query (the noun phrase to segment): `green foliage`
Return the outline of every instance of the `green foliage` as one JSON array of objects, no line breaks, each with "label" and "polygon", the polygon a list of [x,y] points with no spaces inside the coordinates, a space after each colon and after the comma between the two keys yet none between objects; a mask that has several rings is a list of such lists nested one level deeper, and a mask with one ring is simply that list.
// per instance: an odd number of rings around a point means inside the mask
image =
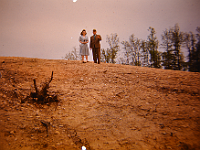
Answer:
[{"label": "green foliage", "polygon": [[136,65],[137,63],[137,53],[135,49],[135,42],[136,42],[134,34],[132,34],[129,38],[130,48],[132,57],[132,61],[131,64]]},{"label": "green foliage", "polygon": [[136,66],[141,66],[141,64],[140,57],[142,56],[141,53],[142,53],[141,50],[141,40],[137,38],[135,40],[134,34],[132,34],[129,38],[129,44],[128,44],[130,48],[130,53],[132,57],[132,61],[131,64],[134,64]]},{"label": "green foliage", "polygon": [[110,49],[105,50],[105,49],[100,50],[103,51],[101,53],[104,57],[104,61],[102,62],[106,61],[106,63],[110,63],[111,61],[111,56],[112,54]]},{"label": "green foliage", "polygon": [[182,52],[181,53],[181,48],[185,42],[189,50],[189,54],[191,51],[190,38],[189,34],[186,34],[180,31],[178,24],[175,24],[174,28],[166,29],[162,35],[162,39],[163,43],[162,44],[163,48],[165,48],[165,52],[162,53],[162,66],[164,66],[164,69],[182,70],[187,70],[187,67],[191,60],[191,56],[189,56],[189,61],[188,63],[184,62],[184,56]]},{"label": "green foliage", "polygon": [[190,37],[189,42],[190,42],[192,43],[188,45],[191,45],[187,47],[191,48],[188,50],[190,50],[189,57],[190,57],[189,64],[189,71],[198,72],[200,72],[200,27],[197,27],[196,32],[197,30],[197,32],[196,36],[198,41],[196,44],[196,40],[194,35],[192,33],[191,35],[191,39]]},{"label": "green foliage", "polygon": [[173,63],[173,56],[172,51],[168,50],[165,52],[164,52],[161,54],[162,58],[162,65],[164,68],[165,69],[173,69],[172,65]]},{"label": "green foliage", "polygon": [[149,43],[147,41],[143,40],[141,42],[141,46],[143,57],[143,65],[145,66],[149,66],[149,56],[150,54],[148,45]]},{"label": "green foliage", "polygon": [[124,63],[124,60],[121,56],[120,60],[122,64],[130,64],[130,60],[129,60],[131,55],[131,51],[130,44],[128,41],[122,41],[121,43],[124,47],[125,52],[124,53],[126,59]]},{"label": "green foliage", "polygon": [[151,63],[151,67],[157,68],[161,68],[161,61],[160,52],[158,52],[158,45],[159,41],[158,41],[156,36],[155,35],[156,33],[154,28],[150,27],[149,26],[150,35],[148,37],[148,41],[149,51],[151,55],[150,61]]},{"label": "green foliage", "polygon": [[171,35],[172,36],[171,32],[173,31],[169,30],[166,29],[164,32],[165,33],[161,35],[162,37],[163,43],[161,44],[166,51],[161,54],[162,56],[162,65],[164,68],[165,69],[173,69],[172,65],[173,63],[174,58],[173,57],[172,44],[171,39],[172,39]]},{"label": "green foliage", "polygon": [[184,36],[183,32],[181,32],[179,27],[178,24],[175,24],[174,28],[171,29],[172,33],[171,31],[172,36],[171,40],[173,47],[173,52],[174,56],[173,67],[174,70],[181,70],[183,66],[182,64],[183,60],[183,54],[181,58],[181,44],[183,44],[184,40]]},{"label": "green foliage", "polygon": [[[197,31],[196,38],[192,32],[186,33],[181,32],[178,24],[175,24],[174,28],[166,29],[161,36],[162,40],[161,48],[166,49],[162,53],[158,51],[159,42],[156,36],[156,32],[153,27],[149,27],[150,34],[148,35],[147,40],[143,40],[136,38],[133,33],[129,38],[129,41],[122,41],[121,43],[123,46],[124,51],[124,55],[120,55],[117,61],[121,64],[140,66],[145,66],[157,68],[161,68],[161,64],[164,69],[183,70],[187,70],[191,71],[200,72],[200,27],[197,27]],[[119,42],[119,38],[116,33],[109,36],[107,35],[106,41],[109,45],[109,48],[105,49],[101,49],[101,62],[116,63],[115,59],[116,59],[119,49],[120,51]],[[66,54],[65,59],[72,60],[76,60],[80,59],[75,47],[72,52]],[[184,46],[188,49],[188,62],[184,62],[184,56],[180,49]]]},{"label": "green foliage", "polygon": [[107,34],[107,41],[109,45],[110,49],[108,50],[107,48],[107,52],[105,54],[107,53],[107,55],[108,53],[110,58],[109,58],[111,61],[111,63],[117,63],[115,61],[117,53],[118,53],[120,47],[119,46],[119,39],[117,34],[115,33],[116,34],[111,34],[109,37]]},{"label": "green foliage", "polygon": [[185,33],[184,36],[185,36],[184,38],[185,44],[188,50],[188,60],[187,64],[189,68],[187,69],[190,71],[194,71],[195,69],[193,63],[194,65],[195,59],[194,61],[194,56],[196,49],[195,44],[196,46],[196,40],[195,35],[191,32],[189,33]]}]

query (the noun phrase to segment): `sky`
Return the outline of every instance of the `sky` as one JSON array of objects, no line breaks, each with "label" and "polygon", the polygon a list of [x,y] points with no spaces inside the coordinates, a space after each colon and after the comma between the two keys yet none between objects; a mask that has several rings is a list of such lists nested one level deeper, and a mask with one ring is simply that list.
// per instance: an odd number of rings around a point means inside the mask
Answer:
[{"label": "sky", "polygon": [[[92,30],[97,28],[97,34],[102,35],[101,47],[106,49],[110,47],[106,41],[106,36],[117,32],[120,41],[129,40],[130,35],[134,34],[136,38],[146,40],[149,33],[148,28],[151,27],[155,28],[158,40],[162,43],[161,39],[161,35],[165,29],[168,29],[178,23],[181,31],[186,32],[193,31],[191,32],[196,33],[196,29],[200,24],[199,16],[200,12],[200,0],[77,0],[77,2],[73,2],[73,0],[0,0],[0,56],[7,56],[26,57],[50,59],[63,59],[67,53],[71,52],[74,46],[79,52],[79,40],[80,32],[85,28],[87,32],[87,36],[92,36]],[[92,60],[92,54],[90,50],[89,60]]]}]

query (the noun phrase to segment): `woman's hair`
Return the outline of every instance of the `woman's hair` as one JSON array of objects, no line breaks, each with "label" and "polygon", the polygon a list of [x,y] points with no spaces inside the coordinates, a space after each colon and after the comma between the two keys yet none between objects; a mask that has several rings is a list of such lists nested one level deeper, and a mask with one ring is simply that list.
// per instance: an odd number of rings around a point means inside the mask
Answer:
[{"label": "woman's hair", "polygon": [[[84,35],[82,34],[84,30],[86,32],[86,31],[84,28],[80,34],[80,35]],[[88,33],[86,33],[86,34],[87,34]]]}]

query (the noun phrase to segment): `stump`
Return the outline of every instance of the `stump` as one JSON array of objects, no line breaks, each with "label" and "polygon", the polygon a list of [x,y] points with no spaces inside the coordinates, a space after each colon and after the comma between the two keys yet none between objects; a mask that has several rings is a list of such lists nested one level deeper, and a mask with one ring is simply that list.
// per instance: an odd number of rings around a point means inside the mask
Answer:
[{"label": "stump", "polygon": [[53,102],[58,102],[58,100],[57,95],[53,94],[55,95],[49,95],[48,93],[49,85],[53,78],[53,70],[51,76],[51,77],[49,81],[44,84],[41,90],[40,90],[37,88],[36,79],[33,80],[34,84],[35,92],[31,92],[29,96],[27,96],[24,100],[20,101],[23,103],[28,100],[30,101],[30,100],[39,104],[43,104]]}]

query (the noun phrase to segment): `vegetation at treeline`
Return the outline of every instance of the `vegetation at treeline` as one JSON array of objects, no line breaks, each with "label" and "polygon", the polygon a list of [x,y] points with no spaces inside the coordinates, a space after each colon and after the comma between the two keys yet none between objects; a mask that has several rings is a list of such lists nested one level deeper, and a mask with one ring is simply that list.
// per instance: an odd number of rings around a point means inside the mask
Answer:
[{"label": "vegetation at treeline", "polygon": [[[120,42],[118,35],[116,34],[107,35],[106,41],[110,47],[106,49],[101,49],[101,61],[109,63],[116,63],[117,58],[117,63],[126,65],[141,66],[146,67],[159,68],[177,70],[191,71],[196,72],[200,72],[200,27],[196,28],[197,34],[191,32],[187,33],[181,32],[178,24],[175,24],[175,26],[171,28],[165,30],[161,36],[163,41],[160,43],[157,38],[155,29],[153,27],[149,27],[148,31],[150,32],[146,40],[144,40],[137,38],[133,34],[129,37],[129,41],[124,41]],[[76,60],[80,59],[80,58],[75,47],[70,53],[66,54],[65,59],[72,60]],[[188,52],[187,61],[184,61],[184,55],[182,51],[183,48],[187,49]],[[120,44],[122,44],[122,49],[123,55],[119,56],[117,55],[120,50]],[[161,52],[158,49],[160,47],[165,51]]]}]

